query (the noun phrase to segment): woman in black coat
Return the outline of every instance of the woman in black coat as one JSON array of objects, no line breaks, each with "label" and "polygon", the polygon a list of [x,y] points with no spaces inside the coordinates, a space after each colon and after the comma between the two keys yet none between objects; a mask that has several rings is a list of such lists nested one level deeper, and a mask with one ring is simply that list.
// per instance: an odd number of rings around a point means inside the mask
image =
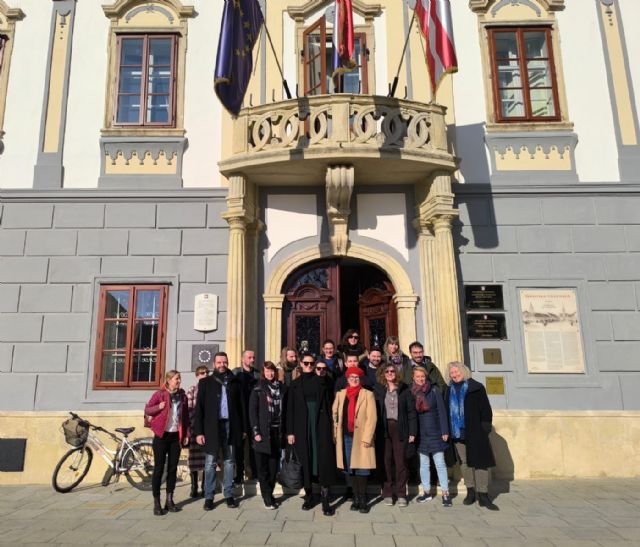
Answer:
[{"label": "woman in black coat", "polygon": [[278,380],[277,366],[268,360],[263,365],[259,380],[252,390],[249,400],[249,420],[259,479],[261,494],[266,508],[272,510],[278,508],[273,495],[284,433],[287,387]]},{"label": "woman in black coat", "polygon": [[451,362],[448,366],[448,375],[451,381],[446,391],[445,398],[448,408],[451,436],[461,461],[464,479],[467,490],[467,496],[462,502],[466,505],[471,505],[478,499],[479,505],[495,511],[499,508],[488,498],[489,467],[495,467],[495,460],[489,439],[492,426],[492,409],[484,386],[471,378],[471,370],[461,362]]},{"label": "woman in black coat", "polygon": [[313,507],[312,490],[312,481],[317,478],[321,488],[322,510],[325,515],[332,515],[334,512],[330,505],[329,486],[334,481],[336,465],[335,458],[335,447],[333,441],[333,427],[331,410],[333,394],[326,377],[317,376],[314,371],[315,360],[312,354],[303,354],[301,362],[302,374],[289,386],[286,420],[287,443],[294,447],[303,469],[303,479],[305,494],[302,509],[309,510]]},{"label": "woman in black coat", "polygon": [[[376,435],[376,441],[377,449],[383,454],[385,473],[382,494],[386,505],[393,505],[393,495],[398,501],[398,506],[407,506],[407,459],[415,454],[415,440],[417,433],[417,425],[414,399],[408,387],[400,381],[397,368],[394,364],[387,364],[381,367],[380,383],[374,385],[374,393],[376,400],[378,415],[378,425]],[[393,416],[388,413],[390,408]]]}]

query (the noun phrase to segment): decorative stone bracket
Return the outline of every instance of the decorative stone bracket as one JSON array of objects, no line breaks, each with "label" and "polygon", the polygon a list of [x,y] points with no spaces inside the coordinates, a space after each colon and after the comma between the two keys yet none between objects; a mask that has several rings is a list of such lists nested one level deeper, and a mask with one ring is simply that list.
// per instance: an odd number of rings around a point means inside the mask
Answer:
[{"label": "decorative stone bracket", "polygon": [[346,255],[349,241],[348,234],[348,221],[350,213],[350,202],[354,184],[354,168],[351,166],[331,166],[327,168],[326,179],[326,193],[327,215],[329,221],[330,231],[330,243],[333,254],[341,256]]}]

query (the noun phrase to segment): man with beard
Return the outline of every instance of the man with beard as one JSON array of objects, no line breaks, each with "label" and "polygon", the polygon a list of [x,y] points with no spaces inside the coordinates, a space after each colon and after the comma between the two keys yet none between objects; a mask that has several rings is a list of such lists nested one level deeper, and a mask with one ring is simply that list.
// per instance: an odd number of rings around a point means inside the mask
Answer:
[{"label": "man with beard", "polygon": [[204,507],[206,511],[212,510],[216,481],[216,467],[218,452],[222,452],[223,464],[223,492],[227,506],[234,509],[239,506],[233,495],[234,464],[236,451],[240,449],[247,430],[241,386],[240,382],[228,368],[228,358],[225,352],[217,352],[214,357],[214,371],[212,375],[200,380],[197,399],[193,433],[196,437],[196,442],[204,448],[205,456],[205,468]]}]

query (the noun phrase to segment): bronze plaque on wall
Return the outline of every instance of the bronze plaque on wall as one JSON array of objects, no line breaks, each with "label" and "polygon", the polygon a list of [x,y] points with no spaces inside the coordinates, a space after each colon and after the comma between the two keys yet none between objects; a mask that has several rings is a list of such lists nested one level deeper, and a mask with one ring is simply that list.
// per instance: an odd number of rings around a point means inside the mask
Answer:
[{"label": "bronze plaque on wall", "polygon": [[467,285],[465,288],[465,306],[467,310],[475,310],[492,309],[499,310],[504,309],[502,287],[501,285]]},{"label": "bronze plaque on wall", "polygon": [[498,365],[503,364],[502,359],[501,352],[501,348],[483,348],[483,358],[484,364],[494,365]]},{"label": "bronze plaque on wall", "polygon": [[505,395],[505,390],[504,377],[489,377],[489,376],[485,378],[485,382],[486,390],[489,395]]},{"label": "bronze plaque on wall", "polygon": [[467,331],[470,339],[506,339],[506,324],[504,314],[467,314]]}]

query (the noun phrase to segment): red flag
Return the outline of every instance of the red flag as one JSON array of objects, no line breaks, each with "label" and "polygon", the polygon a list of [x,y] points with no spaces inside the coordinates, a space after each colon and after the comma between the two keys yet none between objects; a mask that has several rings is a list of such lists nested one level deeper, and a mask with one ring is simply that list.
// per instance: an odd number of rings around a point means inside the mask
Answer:
[{"label": "red flag", "polygon": [[415,12],[418,19],[421,31],[427,41],[426,54],[427,61],[432,87],[432,91],[434,95],[441,80],[445,74],[458,71],[453,35],[450,0],[416,0]]},{"label": "red flag", "polygon": [[339,74],[351,71],[356,65],[354,58],[355,50],[355,43],[353,23],[352,0],[336,0],[335,11],[333,35],[333,45],[334,49],[333,62],[333,78]]}]

